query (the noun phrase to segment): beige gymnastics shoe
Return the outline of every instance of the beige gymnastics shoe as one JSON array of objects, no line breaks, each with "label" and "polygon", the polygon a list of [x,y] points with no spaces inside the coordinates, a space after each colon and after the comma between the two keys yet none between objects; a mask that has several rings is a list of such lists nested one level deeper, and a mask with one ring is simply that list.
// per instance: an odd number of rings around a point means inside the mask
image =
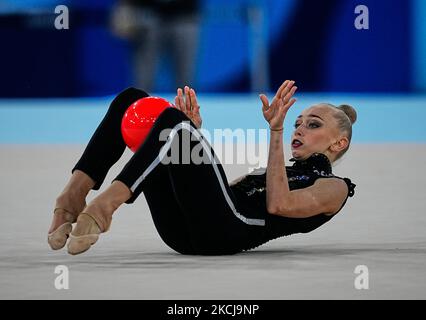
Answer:
[{"label": "beige gymnastics shoe", "polygon": [[69,236],[72,231],[72,225],[77,219],[76,217],[77,215],[63,208],[58,207],[54,209],[54,214],[63,215],[64,219],[66,222],[60,225],[57,229],[50,233],[48,233],[48,242],[50,246],[53,250],[58,250],[64,247]]},{"label": "beige gymnastics shoe", "polygon": [[78,217],[76,226],[73,231],[69,236],[70,239],[67,246],[69,254],[76,255],[84,252],[88,250],[92,245],[96,243],[99,237],[101,230],[93,216],[86,212],[82,212]]}]

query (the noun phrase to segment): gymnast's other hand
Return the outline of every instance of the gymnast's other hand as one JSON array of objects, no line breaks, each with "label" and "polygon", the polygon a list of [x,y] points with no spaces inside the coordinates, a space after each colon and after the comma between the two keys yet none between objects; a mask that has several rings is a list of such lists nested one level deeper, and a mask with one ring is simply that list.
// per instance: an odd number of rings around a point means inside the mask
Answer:
[{"label": "gymnast's other hand", "polygon": [[180,87],[177,90],[177,95],[175,98],[175,107],[186,114],[187,117],[195,124],[198,129],[200,129],[202,124],[202,120],[200,114],[200,107],[198,104],[196,94],[194,89],[185,86],[183,91]]},{"label": "gymnast's other hand", "polygon": [[296,98],[292,98],[298,88],[294,85],[295,81],[286,80],[280,87],[276,93],[270,105],[267,97],[263,94],[259,95],[262,102],[262,109],[263,115],[265,119],[269,124],[271,130],[275,131],[279,131],[283,130],[283,123],[288,110],[296,102]]}]

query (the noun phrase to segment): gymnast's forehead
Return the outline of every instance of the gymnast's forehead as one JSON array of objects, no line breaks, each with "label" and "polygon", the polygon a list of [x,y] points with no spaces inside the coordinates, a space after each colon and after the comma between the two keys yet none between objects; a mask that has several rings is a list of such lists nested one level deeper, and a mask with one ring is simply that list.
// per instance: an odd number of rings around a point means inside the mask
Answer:
[{"label": "gymnast's forehead", "polygon": [[326,104],[318,104],[307,107],[296,117],[299,118],[303,118],[307,117],[312,118],[317,118],[321,120],[326,121],[332,118],[335,111],[330,105]]}]

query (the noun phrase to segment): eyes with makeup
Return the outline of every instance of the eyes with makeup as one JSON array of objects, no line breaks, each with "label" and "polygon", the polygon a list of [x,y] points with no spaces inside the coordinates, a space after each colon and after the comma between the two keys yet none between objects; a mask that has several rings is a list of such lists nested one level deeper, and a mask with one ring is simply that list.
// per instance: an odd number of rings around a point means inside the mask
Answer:
[{"label": "eyes with makeup", "polygon": [[[309,120],[308,122],[307,120],[306,128],[313,129],[315,129],[321,127],[321,123],[315,120]],[[294,125],[295,130],[299,126],[301,125],[302,121],[296,121]]]}]

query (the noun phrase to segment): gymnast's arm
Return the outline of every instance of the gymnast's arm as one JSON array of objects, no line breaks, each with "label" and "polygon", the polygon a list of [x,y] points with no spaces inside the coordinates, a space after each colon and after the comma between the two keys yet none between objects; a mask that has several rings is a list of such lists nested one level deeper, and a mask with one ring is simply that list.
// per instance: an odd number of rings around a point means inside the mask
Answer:
[{"label": "gymnast's arm", "polygon": [[[304,218],[313,216],[322,213],[329,215],[335,214],[342,206],[348,194],[348,188],[346,184],[342,179],[336,178],[320,178],[311,186],[306,188],[289,191],[287,195],[278,198],[281,191],[279,190],[267,200],[267,209],[270,214],[286,217],[299,218]],[[288,186],[288,182],[284,184],[281,180],[270,183],[267,193],[271,190],[273,194],[275,189],[285,189],[284,185]]]},{"label": "gymnast's arm", "polygon": [[271,214],[287,217],[300,218],[304,218],[316,215],[322,213],[328,214],[333,214],[339,210],[345,200],[348,193],[348,189],[346,184],[342,179],[336,178],[320,178],[311,186],[306,188],[290,191],[284,162],[283,139],[283,124],[285,116],[288,110],[294,103],[296,99],[291,99],[297,87],[293,87],[294,82],[290,82],[286,81],[279,90],[270,106],[265,96],[261,96],[263,107],[264,118],[269,122],[271,130],[269,154],[268,161],[266,179],[266,197],[267,211]]}]

